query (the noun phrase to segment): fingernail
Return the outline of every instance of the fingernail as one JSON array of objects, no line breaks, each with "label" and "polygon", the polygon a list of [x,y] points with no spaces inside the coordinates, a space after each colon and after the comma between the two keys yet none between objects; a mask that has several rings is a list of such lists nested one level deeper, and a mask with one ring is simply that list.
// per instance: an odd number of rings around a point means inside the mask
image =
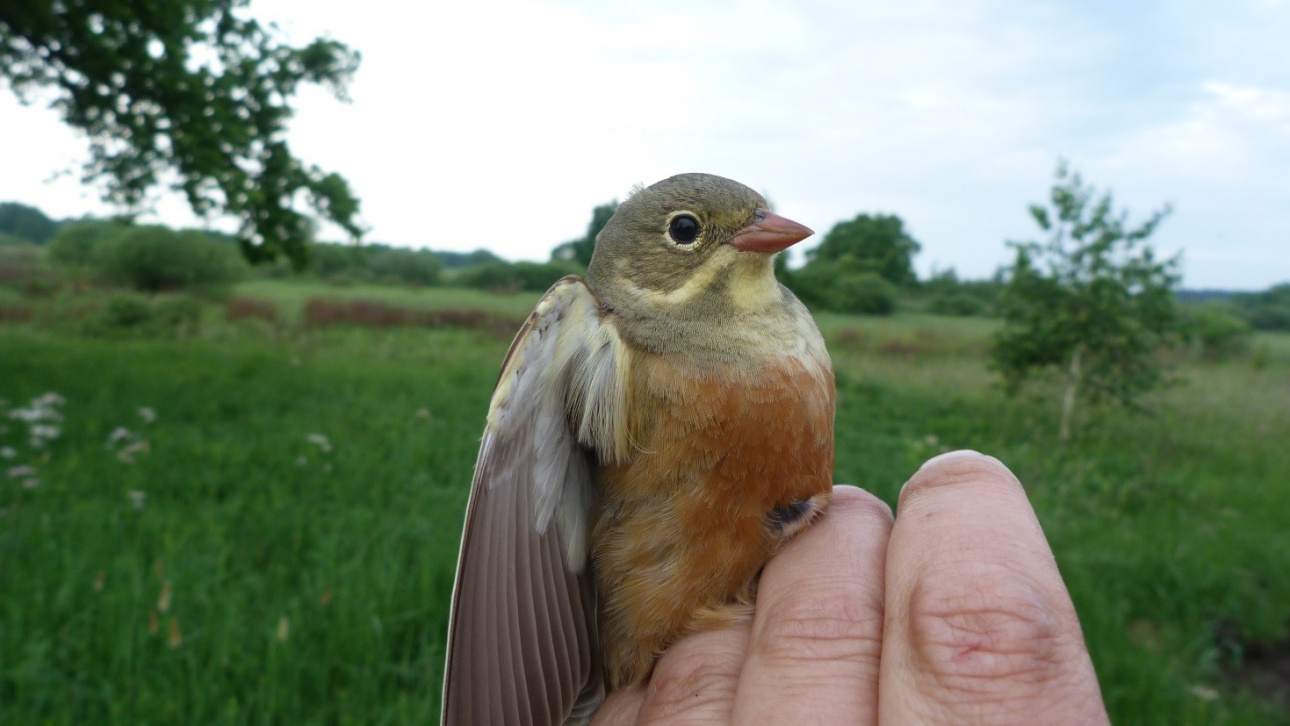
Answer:
[{"label": "fingernail", "polygon": [[985,458],[983,454],[974,450],[964,449],[944,453],[930,459],[923,464],[918,470],[921,471],[935,464],[944,463],[956,460],[977,457]]}]

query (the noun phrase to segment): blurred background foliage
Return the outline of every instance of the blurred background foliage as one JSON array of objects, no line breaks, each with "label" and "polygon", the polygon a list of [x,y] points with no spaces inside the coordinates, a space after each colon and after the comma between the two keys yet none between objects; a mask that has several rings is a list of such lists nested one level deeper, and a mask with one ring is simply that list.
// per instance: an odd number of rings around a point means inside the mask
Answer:
[{"label": "blurred background foliage", "polygon": [[[0,722],[403,723],[435,720],[448,598],[466,494],[482,419],[505,346],[543,291],[563,275],[583,273],[618,200],[593,205],[584,235],[555,245],[548,262],[507,261],[487,250],[449,253],[392,242],[322,242],[321,222],[360,237],[359,204],[342,177],[298,161],[284,139],[293,96],[302,84],[320,84],[342,99],[359,54],[329,38],[293,46],[246,15],[246,1],[13,0],[0,5],[0,76],[20,95],[51,94],[66,123],[87,135],[92,155],[84,173],[122,212],[117,219],[55,219],[17,200],[0,206]],[[1136,227],[1069,169],[1061,165],[1044,203],[1029,209],[1043,240],[1013,243],[1014,261],[986,279],[962,279],[952,268],[916,275],[920,245],[897,214],[862,212],[831,227],[799,266],[777,257],[776,274],[814,313],[829,346],[839,390],[837,480],[859,482],[894,506],[902,481],[929,456],[963,446],[997,454],[1025,482],[1074,598],[1113,720],[1120,723],[1285,724],[1290,653],[1290,509],[1284,507],[1290,472],[1290,282],[1259,292],[1179,289],[1174,261],[1155,257],[1149,242],[1164,212]],[[180,190],[197,213],[228,213],[240,221],[237,235],[133,223],[151,191],[164,184]]]}]

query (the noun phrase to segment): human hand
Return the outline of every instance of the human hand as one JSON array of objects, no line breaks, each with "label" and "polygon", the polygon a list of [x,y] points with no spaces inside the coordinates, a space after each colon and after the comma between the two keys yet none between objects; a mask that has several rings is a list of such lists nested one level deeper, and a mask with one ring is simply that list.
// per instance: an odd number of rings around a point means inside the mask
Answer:
[{"label": "human hand", "polygon": [[767,564],[760,581],[755,617],[750,626],[697,633],[678,642],[660,658],[648,687],[612,693],[598,712],[594,724],[710,723],[841,724],[1104,724],[1109,722],[1075,611],[1042,530],[1019,482],[998,460],[972,452],[954,452],[931,459],[903,486],[895,522],[886,504],[856,487],[836,486],[829,513]]}]

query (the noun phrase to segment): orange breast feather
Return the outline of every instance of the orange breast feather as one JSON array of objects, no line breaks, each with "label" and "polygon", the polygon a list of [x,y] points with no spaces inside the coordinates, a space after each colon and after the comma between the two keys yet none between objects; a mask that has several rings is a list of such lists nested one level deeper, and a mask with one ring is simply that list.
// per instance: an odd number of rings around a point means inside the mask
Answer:
[{"label": "orange breast feather", "polygon": [[592,554],[601,604],[600,629],[611,689],[646,680],[658,654],[683,634],[750,614],[753,581],[762,566],[785,539],[768,521],[772,509],[814,497],[824,503],[832,486],[834,387],[831,371],[813,361],[782,357],[738,370],[680,364],[661,357],[637,352],[633,362],[632,438],[637,448],[628,460],[601,468],[599,476],[600,493],[592,536]]}]

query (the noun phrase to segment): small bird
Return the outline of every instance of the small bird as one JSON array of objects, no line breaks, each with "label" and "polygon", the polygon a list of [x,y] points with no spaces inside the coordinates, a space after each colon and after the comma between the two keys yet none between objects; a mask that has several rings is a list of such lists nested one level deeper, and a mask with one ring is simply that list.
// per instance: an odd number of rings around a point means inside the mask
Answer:
[{"label": "small bird", "polygon": [[773,256],[812,234],[811,229],[771,212],[762,196],[740,183],[714,175],[688,173],[634,191],[599,233],[586,280],[571,275],[557,282],[539,302],[511,344],[492,398],[468,504],[450,616],[442,715],[445,725],[586,723],[609,691],[646,682],[660,653],[688,633],[747,621],[752,615],[757,577],[770,556],[825,511],[832,488],[835,389],[830,359],[809,311],[774,277]]}]

